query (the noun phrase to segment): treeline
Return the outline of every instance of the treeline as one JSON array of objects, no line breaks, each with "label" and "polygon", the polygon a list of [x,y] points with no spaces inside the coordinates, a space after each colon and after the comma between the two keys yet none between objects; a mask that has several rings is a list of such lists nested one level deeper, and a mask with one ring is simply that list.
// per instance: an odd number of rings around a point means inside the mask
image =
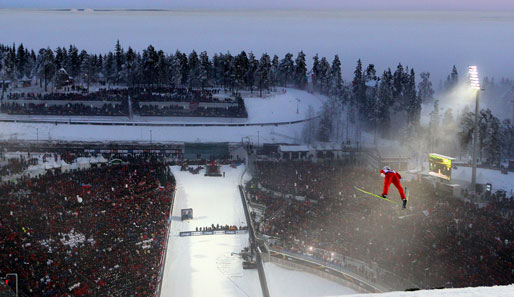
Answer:
[{"label": "treeline", "polygon": [[423,73],[419,91],[416,87],[414,70],[399,64],[394,72],[389,69],[379,77],[373,63],[364,68],[359,59],[355,72],[355,76],[351,83],[344,83],[341,74],[341,62],[337,54],[330,63],[327,58],[314,56],[311,70],[307,69],[306,55],[301,51],[295,57],[289,52],[282,59],[275,55],[271,56],[264,52],[259,59],[252,53],[241,52],[235,56],[230,53],[217,53],[210,57],[205,50],[198,54],[195,50],[188,54],[177,51],[173,54],[168,54],[150,45],[141,52],[134,51],[131,47],[125,50],[118,40],[113,51],[105,54],[91,54],[72,45],[68,48],[58,47],[54,50],[42,47],[38,52],[24,48],[23,44],[10,46],[0,45],[0,74],[2,80],[38,79],[40,84],[47,92],[50,82],[58,85],[63,69],[76,83],[81,83],[87,86],[94,83],[134,86],[147,85],[170,85],[179,87],[200,88],[213,86],[227,88],[233,90],[254,90],[262,92],[278,86],[291,86],[300,89],[309,89],[329,96],[337,101],[341,106],[345,104],[349,106],[352,115],[357,114],[359,119],[379,124],[384,132],[389,126],[391,113],[404,111],[408,116],[407,123],[418,123],[421,102],[431,97],[433,93],[428,73]]},{"label": "treeline", "polygon": [[57,72],[62,69],[74,79],[75,83],[82,83],[88,85],[94,83],[105,83],[111,85],[117,85],[121,84],[129,86],[146,85],[168,85],[194,88],[215,86],[239,90],[245,89],[262,91],[277,86],[293,86],[304,90],[307,84],[307,70],[304,52],[300,52],[293,61],[293,54],[287,53],[281,60],[276,54],[272,57],[265,52],[259,59],[252,53],[242,52],[236,55],[225,53],[216,53],[211,59],[205,50],[198,54],[194,49],[190,54],[183,53],[178,50],[173,54],[167,54],[161,50],[157,50],[151,45],[141,52],[136,52],[130,47],[126,50],[122,48],[118,40],[115,46],[115,50],[106,54],[90,54],[85,50],[80,50],[72,45],[67,49],[63,47],[58,47],[54,50],[47,48],[42,48],[36,53],[32,50],[25,49],[21,43],[19,47],[0,45],[0,63],[1,79],[6,80],[16,80],[37,78],[47,91],[47,85],[57,77]]}]

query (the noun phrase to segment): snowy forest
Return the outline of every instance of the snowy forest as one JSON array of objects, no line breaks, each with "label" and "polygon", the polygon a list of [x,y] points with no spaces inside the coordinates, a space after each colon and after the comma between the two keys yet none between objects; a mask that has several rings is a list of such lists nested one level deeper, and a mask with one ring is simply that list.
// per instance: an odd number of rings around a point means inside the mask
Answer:
[{"label": "snowy forest", "polygon": [[[440,100],[463,83],[454,65],[446,80],[440,83],[436,94],[428,72],[421,72],[417,83],[415,70],[401,64],[380,73],[373,64],[366,65],[358,59],[352,81],[344,81],[341,74],[342,62],[336,54],[331,60],[315,55],[312,59],[312,67],[308,69],[306,56],[301,50],[295,57],[290,52],[281,58],[276,55],[263,54],[258,58],[252,53],[243,51],[236,55],[229,53],[217,53],[210,57],[206,51],[186,53],[178,51],[171,55],[150,45],[141,52],[123,48],[118,40],[113,51],[105,54],[91,54],[72,45],[55,49],[41,48],[37,52],[24,48],[23,44],[10,46],[0,45],[0,81],[3,85],[1,97],[3,101],[6,81],[36,80],[43,91],[52,92],[54,86],[59,85],[59,71],[65,71],[74,81],[88,89],[90,85],[121,86],[131,87],[142,86],[170,86],[192,88],[206,88],[217,87],[235,91],[255,91],[261,96],[273,89],[283,87],[292,87],[324,95],[329,98],[325,103],[317,122],[310,122],[305,126],[303,138],[306,144],[318,142],[344,142],[358,145],[365,133],[372,136],[376,145],[378,139],[392,140],[417,151],[429,150],[469,159],[472,141],[474,114],[469,107],[459,110],[446,109],[443,114],[440,109]],[[489,108],[483,108],[479,115],[479,156],[482,163],[496,167],[506,158],[512,157],[514,152],[514,129],[510,119],[500,120]],[[422,124],[422,107],[431,109],[428,124]],[[514,82],[505,79],[500,82],[512,88]],[[306,117],[314,117],[317,112],[310,108]],[[492,86],[495,82],[485,78],[482,84]]]}]

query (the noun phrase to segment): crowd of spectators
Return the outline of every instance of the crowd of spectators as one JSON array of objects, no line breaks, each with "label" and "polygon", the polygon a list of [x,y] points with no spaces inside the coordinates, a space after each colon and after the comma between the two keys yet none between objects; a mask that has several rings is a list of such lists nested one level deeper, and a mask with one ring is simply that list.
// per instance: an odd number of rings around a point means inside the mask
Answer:
[{"label": "crowd of spectators", "polygon": [[157,290],[165,243],[175,182],[165,165],[156,159],[131,158],[131,164],[115,165],[65,173],[48,173],[38,178],[21,180],[16,184],[9,183],[0,186],[0,273],[18,273],[21,296],[154,296]]},{"label": "crowd of spectators", "polygon": [[8,176],[20,173],[27,169],[30,165],[32,165],[28,159],[22,156],[21,156],[17,158],[6,158],[4,154],[0,154],[0,176]]},{"label": "crowd of spectators", "polygon": [[145,104],[138,107],[138,113],[142,116],[177,116],[200,117],[228,117],[243,118],[248,116],[243,103],[237,106],[229,106],[220,108],[212,107],[203,107],[196,105],[191,105],[186,108],[177,105],[163,106],[149,104]]},{"label": "crowd of spectators", "polygon": [[[356,191],[354,187],[359,187],[375,193],[381,193],[383,181],[378,172],[362,168],[355,164],[333,161],[329,163],[318,164],[310,162],[257,162],[258,174],[247,189],[252,200],[266,205],[266,210],[257,228],[260,232],[279,239],[280,247],[293,252],[304,252],[311,246],[361,260],[370,265],[377,265],[423,287],[456,287],[511,284],[514,280],[514,198],[495,199],[483,207],[440,192],[429,182],[423,179],[410,181],[402,180],[402,184],[410,189],[409,209],[402,211],[398,206]],[[400,201],[399,195],[393,187],[389,199]],[[288,199],[286,194],[292,194],[306,199]],[[282,198],[267,190],[283,193]]]},{"label": "crowd of spectators", "polygon": [[229,225],[211,224],[211,226],[200,227],[196,227],[195,230],[196,231],[231,231],[242,230],[246,230],[248,229],[247,226],[243,226]]},{"label": "crowd of spectators", "polygon": [[222,100],[214,96],[220,93],[220,89],[215,88],[201,89],[192,89],[167,86],[155,86],[142,88],[144,87],[129,88],[128,90],[132,98],[137,102],[223,102],[232,103],[236,102],[237,94],[233,94],[233,98],[227,98]]},{"label": "crowd of spectators", "polygon": [[[44,93],[11,93],[7,95],[8,100],[2,103],[1,112],[11,114],[48,115],[91,115],[114,116],[129,116],[129,99],[133,108],[133,112],[142,116],[181,116],[204,117],[248,117],[244,102],[240,94],[234,92],[229,96],[218,96],[221,90],[216,88],[200,89],[194,89],[159,86],[141,87],[106,89],[102,89],[92,92],[66,92]],[[210,106],[200,106],[205,103],[215,103]],[[173,105],[165,105],[168,103],[178,103]],[[57,104],[53,102],[61,102],[64,104]],[[184,107],[184,103],[190,104]]]},{"label": "crowd of spectators", "polygon": [[64,105],[50,105],[46,103],[37,104],[33,103],[27,103],[23,104],[15,103],[4,103],[1,108],[1,112],[13,115],[19,114],[28,115],[55,115],[72,116],[70,115],[79,116],[124,116],[128,115],[128,111],[126,105],[122,104],[108,103],[98,107],[81,103],[68,103]]},{"label": "crowd of spectators", "polygon": [[44,93],[11,93],[6,96],[10,100],[31,100],[54,101],[117,101],[119,102],[127,100],[127,95],[128,93],[126,89],[99,89],[98,91],[90,92],[66,92]]}]

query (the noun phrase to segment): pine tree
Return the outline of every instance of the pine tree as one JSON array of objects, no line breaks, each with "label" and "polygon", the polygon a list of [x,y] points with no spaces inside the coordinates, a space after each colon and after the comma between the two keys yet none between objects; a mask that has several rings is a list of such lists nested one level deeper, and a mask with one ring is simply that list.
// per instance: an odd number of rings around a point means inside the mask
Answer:
[{"label": "pine tree", "polygon": [[195,50],[193,50],[190,54],[188,58],[189,72],[189,79],[188,83],[190,88],[194,87],[199,85],[200,79],[200,65],[198,56]]},{"label": "pine tree", "polygon": [[450,74],[449,74],[445,83],[445,87],[447,91],[449,91],[453,89],[458,83],[458,73],[455,65],[454,65]]},{"label": "pine tree", "polygon": [[429,103],[433,101],[434,90],[433,90],[431,81],[430,80],[430,73],[428,72],[421,72],[420,76],[422,80],[418,85],[418,96],[420,99],[421,103]]},{"label": "pine tree", "polygon": [[115,84],[118,84],[122,74],[124,61],[124,52],[120,44],[119,40],[117,40],[115,47],[114,57],[115,59],[114,70]]},{"label": "pine tree", "polygon": [[157,53],[157,66],[156,64],[157,73],[156,82],[159,84],[164,85],[168,85],[169,83],[169,63],[168,59],[165,54],[161,49]]},{"label": "pine tree", "polygon": [[439,101],[435,99],[434,106],[434,110],[430,113],[429,132],[430,138],[429,136],[431,148],[433,150],[438,148],[439,138],[438,136],[440,132],[440,120],[439,105]]},{"label": "pine tree", "polygon": [[78,49],[73,45],[70,45],[70,47],[68,51],[66,66],[65,68],[70,75],[74,78],[78,78],[80,71],[80,67],[81,63],[80,61]]},{"label": "pine tree", "polygon": [[3,100],[5,91],[6,89],[6,82],[7,78],[6,71],[6,62],[7,50],[3,48],[3,47],[0,43],[0,80],[2,83],[0,99]]},{"label": "pine tree", "polygon": [[181,56],[180,52],[176,51],[178,52],[172,57],[171,66],[171,84],[175,87],[180,87],[182,83],[181,61]]},{"label": "pine tree", "polygon": [[330,72],[329,94],[332,98],[337,98],[340,96],[343,84],[342,78],[341,67],[341,63],[339,59],[338,55],[335,55],[334,60],[333,60]]},{"label": "pine tree", "polygon": [[25,73],[25,69],[27,61],[26,51],[24,48],[22,42],[18,47],[16,57],[16,75],[17,79],[22,79]]},{"label": "pine tree", "polygon": [[253,88],[255,85],[255,73],[257,69],[258,65],[258,61],[255,58],[254,54],[251,52],[249,53],[248,62],[249,60],[248,69],[246,75],[246,83],[251,92],[253,92]]},{"label": "pine tree", "polygon": [[291,77],[293,76],[294,70],[294,63],[292,57],[294,56],[290,53],[287,53],[284,58],[280,62],[279,66],[279,70],[282,81],[284,87],[287,87],[287,85],[290,81]]},{"label": "pine tree", "polygon": [[490,109],[484,110],[486,109],[482,109],[479,113],[478,118],[478,139],[479,159],[481,163],[482,161],[483,153],[485,145],[486,137],[487,137],[488,123],[491,116],[491,111]]},{"label": "pine tree", "polygon": [[489,164],[495,166],[499,166],[501,161],[501,154],[502,148],[501,146],[503,138],[501,134],[501,125],[500,120],[490,113],[488,115],[488,120],[485,141],[484,139],[485,145],[485,149],[484,147],[486,159]]},{"label": "pine tree", "polygon": [[320,90],[319,85],[319,58],[317,53],[313,58],[313,64],[311,72],[312,72],[312,77],[311,77],[314,90],[318,91]]},{"label": "pine tree", "polygon": [[84,49],[81,53],[81,60],[82,60],[81,64],[81,68],[80,72],[82,77],[82,81],[87,84],[86,85],[88,90],[89,90],[90,84],[92,77],[93,70],[93,66],[91,58]]},{"label": "pine tree", "polygon": [[301,51],[300,51],[295,61],[294,72],[294,76],[295,86],[300,89],[305,89],[305,88],[307,84],[307,71],[305,54]]},{"label": "pine tree", "polygon": [[97,62],[95,66],[96,70],[94,71],[97,73],[98,79],[102,84],[104,84],[106,80],[105,81],[104,67],[103,69],[104,63],[104,57],[100,54],[98,57]]},{"label": "pine tree", "polygon": [[[234,90],[235,78],[235,74],[234,64],[235,58],[228,52],[227,54],[223,55],[223,79],[224,85],[229,87],[231,89],[229,90]],[[245,75],[245,82],[246,80],[246,73]]]},{"label": "pine tree", "polygon": [[42,48],[39,52],[39,56],[38,57],[39,61],[38,66],[39,66],[37,71],[40,79],[44,80],[44,87],[46,93],[48,84],[54,76],[56,71],[55,67],[53,51],[49,48],[45,49]]},{"label": "pine tree", "polygon": [[271,65],[269,54],[265,53],[261,56],[256,73],[256,83],[260,93],[261,98],[262,96],[262,90],[265,89],[267,90],[269,87],[269,80]]},{"label": "pine tree", "polygon": [[514,127],[510,119],[505,119],[502,123],[501,129],[502,149],[502,157],[505,158],[512,158],[514,155]]},{"label": "pine tree", "polygon": [[32,79],[33,77],[32,72],[34,68],[36,60],[36,56],[37,57],[33,49],[32,51],[31,49],[30,54],[27,49],[27,55],[26,55],[28,58],[25,67],[25,75],[27,78]]},{"label": "pine tree", "polygon": [[55,61],[56,69],[58,70],[62,68],[66,68],[67,66],[68,61],[68,57],[66,48],[62,47],[63,48],[59,47],[58,46],[55,52]]},{"label": "pine tree", "polygon": [[390,122],[390,107],[394,101],[393,96],[393,79],[392,74],[390,69],[389,69],[383,73],[381,77],[380,82],[378,93],[378,100],[376,108],[377,112],[377,121],[380,125],[382,133],[382,136],[384,136],[384,132],[389,130]]},{"label": "pine tree", "polygon": [[202,51],[200,55],[200,69],[199,73],[200,81],[202,89],[206,86],[210,85],[209,84],[212,65],[209,59],[209,57],[206,51]]},{"label": "pine tree", "polygon": [[16,53],[13,44],[13,48],[10,48],[5,52],[3,62],[3,79],[5,80],[9,80],[14,81],[16,78]]},{"label": "pine tree", "polygon": [[274,55],[274,56],[271,63],[270,76],[270,85],[273,86],[277,86],[279,83],[279,59],[277,55]]},{"label": "pine tree", "polygon": [[404,93],[404,97],[407,105],[406,108],[408,115],[408,122],[415,127],[419,126],[420,117],[421,109],[421,102],[420,98],[417,94],[416,89],[415,77],[415,73],[414,69],[411,69],[405,86]]},{"label": "pine tree", "polygon": [[177,50],[175,57],[180,60],[180,65],[182,80],[181,84],[182,86],[186,86],[188,84],[189,78],[189,72],[190,74],[188,59],[186,54],[185,53],[181,53]]},{"label": "pine tree", "polygon": [[125,61],[123,67],[123,71],[121,77],[122,80],[126,82],[129,86],[133,87],[135,85],[136,81],[137,73],[136,75],[137,65],[137,58],[136,54],[130,46],[129,45],[127,52]]},{"label": "pine tree", "polygon": [[318,138],[317,136],[318,141],[323,142],[329,142],[332,131],[332,120],[333,122],[332,116],[331,109],[328,103],[326,101],[323,106],[318,128]]},{"label": "pine tree", "polygon": [[234,57],[234,61],[233,65],[234,73],[233,72],[234,78],[234,83],[233,81],[234,86],[238,89],[242,88],[246,83],[246,75],[248,71],[249,65],[249,60],[244,50],[240,54]]},{"label": "pine tree", "polygon": [[399,63],[395,72],[394,71],[393,80],[393,102],[396,111],[401,111],[404,107],[403,103],[403,98],[404,80],[405,74],[404,69],[401,63]]},{"label": "pine tree", "polygon": [[222,65],[221,59],[219,55],[216,53],[215,53],[212,60],[212,73],[211,75],[215,85],[217,86],[221,86],[222,84],[221,78],[222,76],[222,71],[219,71],[223,68],[219,66]]},{"label": "pine tree", "polygon": [[112,52],[109,52],[104,59],[103,72],[102,70],[104,77],[105,81],[107,82],[109,86],[113,82],[114,70],[114,56]]},{"label": "pine tree", "polygon": [[318,81],[319,89],[320,93],[324,94],[328,94],[329,85],[330,81],[330,70],[331,68],[329,63],[325,57],[322,57],[319,63],[318,70],[317,69],[318,75]]},{"label": "pine tree", "polygon": [[357,65],[354,74],[354,78],[352,82],[352,100],[351,104],[356,106],[361,114],[365,114],[366,112],[365,107],[366,109],[366,85],[365,83],[361,60],[360,59],[357,61]]},{"label": "pine tree", "polygon": [[461,149],[461,150],[468,151],[472,143],[473,138],[474,124],[474,113],[470,112],[467,106],[463,111],[460,117],[459,124],[459,128],[458,137]]},{"label": "pine tree", "polygon": [[361,113],[371,122],[374,121],[375,116],[378,111],[378,107],[376,106],[377,102],[376,95],[377,97],[378,81],[378,77],[376,76],[376,72],[374,64],[369,64],[365,71],[362,73],[364,82],[364,100]]}]

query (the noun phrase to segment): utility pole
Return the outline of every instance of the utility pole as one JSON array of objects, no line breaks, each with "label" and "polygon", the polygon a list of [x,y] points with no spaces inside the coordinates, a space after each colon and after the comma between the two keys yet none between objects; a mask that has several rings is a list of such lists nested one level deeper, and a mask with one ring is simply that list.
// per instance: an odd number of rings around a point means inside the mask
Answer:
[{"label": "utility pole", "polygon": [[476,92],[475,105],[474,126],[473,137],[472,168],[472,179],[471,183],[472,191],[476,193],[476,184],[477,164],[477,160],[478,138],[478,124],[479,102],[479,91],[477,90]]}]

